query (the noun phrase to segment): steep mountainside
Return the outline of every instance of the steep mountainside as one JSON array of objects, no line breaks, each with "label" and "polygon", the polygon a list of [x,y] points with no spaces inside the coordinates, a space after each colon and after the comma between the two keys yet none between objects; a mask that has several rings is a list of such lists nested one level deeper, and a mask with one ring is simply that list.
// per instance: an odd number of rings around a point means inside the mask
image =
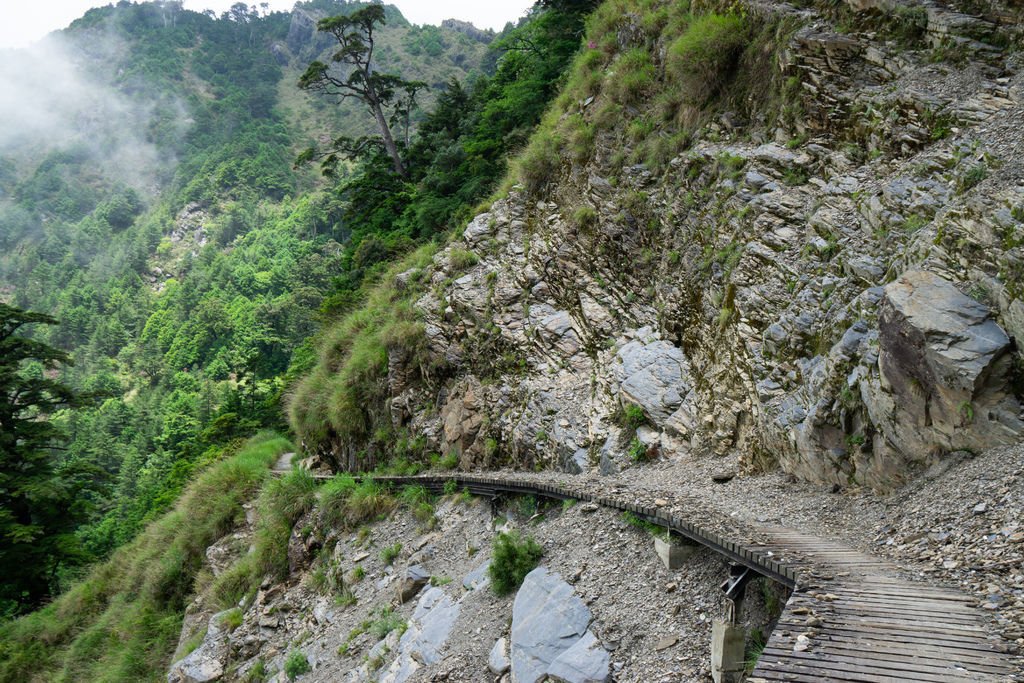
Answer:
[{"label": "steep mountainside", "polygon": [[[360,381],[355,395],[377,400],[344,409],[300,390],[292,424],[307,446],[350,469],[363,457],[386,460],[394,429],[426,438],[426,451],[455,452],[464,468],[505,466],[614,472],[648,459],[738,453],[748,467],[772,466],[812,481],[890,489],[953,451],[979,451],[1020,439],[1020,356],[1013,342],[1022,324],[1018,287],[1024,191],[1019,182],[1021,90],[1014,21],[1000,9],[969,16],[940,4],[888,7],[750,5],[739,15],[690,14],[671,3],[634,11],[622,3],[607,3],[591,18],[587,49],[578,57],[571,80],[520,163],[519,182],[426,266],[397,274],[388,296],[413,302],[423,321],[421,347],[392,345],[378,375]],[[344,343],[325,348],[321,379],[352,383]]]}]

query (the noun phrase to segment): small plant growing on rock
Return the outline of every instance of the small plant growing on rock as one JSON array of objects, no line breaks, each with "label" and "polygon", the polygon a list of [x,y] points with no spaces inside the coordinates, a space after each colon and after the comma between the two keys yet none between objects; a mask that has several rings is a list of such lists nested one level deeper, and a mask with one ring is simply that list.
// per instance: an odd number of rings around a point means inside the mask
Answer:
[{"label": "small plant growing on rock", "polygon": [[745,662],[745,669],[748,674],[753,672],[766,646],[766,640],[761,629],[753,629],[750,636]]},{"label": "small plant growing on rock", "polygon": [[498,595],[506,595],[516,590],[522,583],[527,574],[535,568],[543,554],[542,548],[532,537],[522,538],[515,532],[498,534],[494,541],[492,557],[488,572],[492,587]]},{"label": "small plant growing on rock", "polygon": [[299,650],[292,650],[285,660],[284,667],[284,671],[289,680],[293,681],[298,677],[311,671],[311,667],[305,654]]},{"label": "small plant growing on rock", "polygon": [[365,578],[366,572],[362,565],[358,565],[353,569],[352,576],[352,581],[357,582],[361,581]]},{"label": "small plant growing on rock", "polygon": [[269,676],[263,659],[259,659],[253,667],[249,671],[243,680],[247,683],[262,683]]},{"label": "small plant growing on rock", "polygon": [[648,449],[647,445],[637,438],[634,438],[626,452],[634,462],[644,462],[648,460]]},{"label": "small plant growing on rock", "polygon": [[960,411],[964,418],[964,424],[971,424],[974,420],[974,409],[972,403],[969,401],[963,401],[959,407]]},{"label": "small plant growing on rock", "polygon": [[221,625],[229,631],[233,631],[243,623],[244,616],[242,612],[239,608],[233,608],[224,614],[221,620]]},{"label": "small plant growing on rock", "polygon": [[398,631],[400,636],[407,628],[407,621],[400,615],[395,613],[391,607],[384,607],[379,612],[379,616],[370,625],[368,630],[378,639],[382,639],[393,631]]},{"label": "small plant growing on rock", "polygon": [[572,221],[575,227],[579,229],[585,229],[593,227],[597,222],[598,216],[596,211],[590,206],[585,205],[577,208],[573,214]]},{"label": "small plant growing on rock", "polygon": [[449,253],[449,261],[453,270],[458,272],[466,270],[474,266],[479,262],[479,258],[474,252],[459,248],[453,248]]},{"label": "small plant growing on rock", "polygon": [[630,428],[635,429],[645,424],[647,420],[646,415],[642,407],[634,404],[628,404],[623,408],[622,419],[623,426]]},{"label": "small plant growing on rock", "polygon": [[402,544],[397,542],[396,543],[383,549],[380,554],[381,560],[387,565],[391,565],[397,558],[401,552],[402,548]]},{"label": "small plant growing on rock", "polygon": [[968,191],[983,181],[988,176],[988,170],[986,164],[978,164],[966,170],[960,178],[958,182],[958,191],[961,193]]}]

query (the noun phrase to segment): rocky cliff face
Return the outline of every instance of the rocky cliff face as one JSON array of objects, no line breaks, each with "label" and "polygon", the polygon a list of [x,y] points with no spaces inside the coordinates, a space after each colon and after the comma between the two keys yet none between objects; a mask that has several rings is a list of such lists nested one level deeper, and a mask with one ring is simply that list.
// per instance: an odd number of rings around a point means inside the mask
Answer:
[{"label": "rocky cliff face", "polygon": [[[540,193],[519,187],[469,224],[460,240],[437,255],[430,276],[434,288],[419,300],[431,351],[448,369],[443,381],[409,383],[398,349],[391,353],[390,415],[394,424],[426,435],[440,452],[457,451],[464,467],[515,466],[614,471],[645,457],[741,452],[748,465],[777,461],[785,471],[812,481],[891,488],[950,451],[983,449],[1019,439],[1022,427],[1018,380],[1020,357],[1013,340],[1024,333],[1024,306],[1019,299],[1024,227],[1024,78],[1019,57],[1002,47],[1017,38],[997,6],[982,19],[931,2],[909,11],[922,34],[910,48],[873,30],[861,3],[831,16],[782,5],[750,8],[757,21],[782,21],[792,28],[774,57],[792,93],[793,124],[783,126],[722,112],[695,134],[693,144],[659,169],[627,162],[632,149],[615,130],[626,123],[603,124],[594,97],[570,106],[566,114],[595,122],[595,153],[585,161],[564,162]],[[617,30],[621,42],[642,29],[626,14]]]}]

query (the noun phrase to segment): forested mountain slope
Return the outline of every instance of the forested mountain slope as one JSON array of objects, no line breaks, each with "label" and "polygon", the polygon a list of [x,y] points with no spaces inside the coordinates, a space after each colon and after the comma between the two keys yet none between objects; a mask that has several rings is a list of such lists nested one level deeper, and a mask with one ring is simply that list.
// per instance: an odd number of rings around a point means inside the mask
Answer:
[{"label": "forested mountain slope", "polygon": [[[293,12],[264,14],[238,7],[220,17],[183,10],[177,3],[125,3],[92,10],[67,29],[27,50],[4,55],[4,129],[0,139],[0,290],[7,303],[56,316],[60,324],[34,332],[39,339],[71,353],[75,363],[61,377],[75,388],[99,395],[93,407],[56,416],[71,438],[59,465],[68,476],[84,477],[83,494],[91,508],[80,535],[89,554],[100,557],[135,534],[141,523],[167,507],[196,466],[215,458],[221,446],[259,427],[281,425],[278,401],[293,353],[316,329],[320,306],[356,245],[343,215],[347,205],[308,167],[292,168],[297,153],[319,136],[363,133],[374,120],[352,104],[342,108],[304,93],[295,84],[306,64],[330,46],[315,31],[315,19],[363,6],[324,0],[299,4]],[[471,80],[481,67],[491,36],[409,25],[393,7],[380,34],[379,68],[400,70],[431,85],[419,99],[429,108],[451,79]]]}]

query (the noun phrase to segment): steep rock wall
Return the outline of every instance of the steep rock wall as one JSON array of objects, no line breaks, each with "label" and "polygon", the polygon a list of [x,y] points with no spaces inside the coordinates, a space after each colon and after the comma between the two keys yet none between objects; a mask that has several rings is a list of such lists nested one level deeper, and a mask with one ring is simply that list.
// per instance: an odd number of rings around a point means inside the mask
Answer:
[{"label": "steep rock wall", "polygon": [[[809,480],[890,488],[949,451],[986,448],[1018,439],[1023,427],[1016,380],[1019,357],[1013,341],[1024,325],[1019,289],[1024,210],[1023,78],[1012,54],[998,46],[1013,38],[996,24],[929,3],[925,41],[912,50],[869,31],[838,33],[833,18],[784,5],[750,7],[754,21],[787,20],[793,28],[773,64],[796,90],[789,104],[801,112],[789,126],[721,111],[695,134],[693,144],[660,168],[628,162],[631,143],[621,135],[631,110],[616,123],[603,123],[594,98],[567,107],[566,115],[595,121],[595,153],[567,162],[539,187],[519,187],[469,223],[460,240],[438,254],[429,273],[432,287],[416,304],[424,318],[430,352],[446,370],[440,381],[393,384],[390,403],[393,425],[425,435],[434,449],[459,453],[463,467],[521,466],[613,471],[654,455],[741,453],[748,465],[777,461],[787,471]],[[628,43],[637,30],[626,15],[617,34]],[[955,47],[955,63],[943,61]]]}]

